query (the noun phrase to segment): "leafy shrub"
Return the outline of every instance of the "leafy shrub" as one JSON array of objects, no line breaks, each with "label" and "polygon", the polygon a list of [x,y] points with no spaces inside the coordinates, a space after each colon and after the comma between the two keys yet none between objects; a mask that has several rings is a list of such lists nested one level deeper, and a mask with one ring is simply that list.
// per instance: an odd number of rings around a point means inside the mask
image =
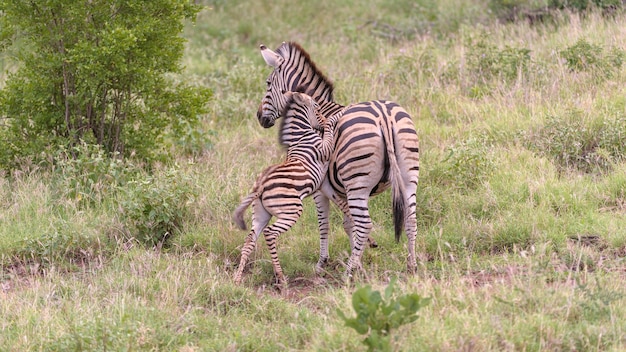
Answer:
[{"label": "leafy shrub", "polygon": [[213,145],[211,138],[216,135],[215,132],[202,127],[186,122],[182,122],[180,128],[180,133],[174,135],[174,143],[184,154],[196,157],[200,155],[204,152],[212,149]]},{"label": "leafy shrub", "polygon": [[589,72],[600,78],[611,78],[614,74],[618,72],[622,65],[626,54],[623,49],[613,47],[607,51],[600,45],[590,43],[583,39],[579,39],[575,44],[560,52],[560,56],[564,58],[569,69],[576,72]]},{"label": "leafy shrub", "polygon": [[390,336],[391,331],[403,325],[416,321],[418,318],[417,311],[430,303],[430,298],[424,298],[415,293],[397,296],[394,291],[394,285],[396,280],[394,277],[385,290],[383,297],[379,291],[372,291],[371,286],[367,285],[355,291],[352,296],[352,305],[357,315],[353,318],[349,318],[339,309],[336,310],[340,318],[344,321],[346,326],[353,328],[356,332],[362,335],[367,335],[363,342],[367,346],[369,351],[391,351]]},{"label": "leafy shrub", "polygon": [[194,19],[201,7],[190,2],[181,0],[129,1],[119,2],[110,0],[85,3],[65,0],[53,0],[39,3],[16,0],[0,1],[1,48],[10,48],[19,62],[17,71],[9,76],[4,87],[0,92],[0,115],[6,118],[0,130],[0,167],[15,168],[19,158],[39,160],[48,146],[66,145],[72,147],[84,141],[91,144],[99,144],[110,154],[118,153],[122,157],[131,155],[149,161],[166,159],[169,151],[163,147],[166,135],[170,130],[177,134],[180,120],[196,125],[200,114],[205,112],[211,90],[201,87],[192,87],[184,83],[174,84],[168,74],[181,72],[182,68],[179,62],[184,52],[184,39],[180,36],[184,19]]},{"label": "leafy shrub", "polygon": [[123,210],[122,217],[130,236],[142,243],[150,246],[164,243],[167,239],[178,231],[185,220],[190,216],[189,205],[195,198],[197,194],[193,180],[189,176],[182,174],[178,168],[171,168],[162,175],[158,176],[147,175],[127,183],[121,190],[124,195],[120,205]]},{"label": "leafy shrub", "polygon": [[480,185],[484,180],[493,173],[495,166],[492,155],[490,154],[488,144],[484,140],[473,137],[461,142],[450,146],[446,148],[446,155],[444,159],[435,166],[428,175],[436,182],[440,184],[460,189],[473,189]]},{"label": "leafy shrub", "polygon": [[623,142],[626,135],[626,117],[622,116],[611,118],[603,118],[593,124],[586,124],[579,114],[575,113],[567,117],[550,117],[545,125],[525,137],[525,141],[528,148],[553,159],[556,164],[563,169],[571,168],[584,172],[600,172],[610,170],[615,163],[626,160],[626,146]]},{"label": "leafy shrub", "polygon": [[67,225],[62,228],[60,223],[57,228],[30,238],[26,239],[21,247],[15,252],[15,259],[28,263],[37,264],[31,269],[39,269],[47,267],[51,265],[58,265],[65,266],[78,263],[83,264],[90,261],[95,257],[102,254],[107,250],[106,245],[99,240],[86,234],[69,229]]},{"label": "leafy shrub", "polygon": [[469,72],[478,83],[485,83],[494,78],[508,82],[514,81],[522,73],[527,72],[531,61],[530,50],[526,48],[515,48],[507,46],[501,49],[489,42],[487,36],[483,34],[476,37],[470,37],[466,39],[465,47],[469,50],[466,59]]},{"label": "leafy shrub", "polygon": [[71,148],[61,147],[56,153],[52,162],[54,189],[59,198],[74,200],[80,205],[85,206],[99,204],[107,197],[112,195],[134,175],[139,171],[134,165],[119,158],[110,158],[100,145],[89,145],[84,142]]},{"label": "leafy shrub", "polygon": [[548,119],[547,123],[539,130],[537,134],[528,145],[533,149],[537,150],[543,155],[551,157],[561,168],[573,167],[581,169],[586,169],[591,162],[593,146],[593,141],[591,141],[591,135],[586,127],[579,118],[575,118],[567,120],[551,116]]}]

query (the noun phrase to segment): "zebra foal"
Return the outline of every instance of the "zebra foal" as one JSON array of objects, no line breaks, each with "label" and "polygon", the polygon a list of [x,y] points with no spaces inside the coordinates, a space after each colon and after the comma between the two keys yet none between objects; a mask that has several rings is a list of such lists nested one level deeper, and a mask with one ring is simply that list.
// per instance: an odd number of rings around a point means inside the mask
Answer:
[{"label": "zebra foal", "polygon": [[328,261],[329,199],[338,198],[349,206],[349,215],[344,215],[344,228],[350,237],[351,253],[346,270],[349,277],[353,269],[360,267],[365,241],[369,239],[372,226],[368,205],[369,198],[391,187],[394,219],[395,239],[399,240],[402,229],[406,230],[408,241],[407,270],[413,273],[416,269],[415,243],[417,230],[416,209],[416,193],[419,174],[419,143],[416,130],[409,114],[399,105],[390,101],[377,100],[353,104],[347,108],[333,101],[333,85],[317,68],[306,52],[297,43],[282,43],[275,53],[261,44],[261,53],[267,64],[274,68],[267,80],[267,90],[257,113],[258,122],[266,129],[274,125],[286,103],[283,92],[292,91],[299,87],[319,103],[321,115],[330,116],[338,111],[345,111],[337,124],[334,143],[327,176],[329,187],[323,187],[314,197],[317,209],[320,234],[320,256],[317,266],[318,270]]},{"label": "zebra foal", "polygon": [[[250,194],[244,198],[233,214],[233,218],[238,227],[245,230],[247,227],[243,218],[245,210],[252,204],[253,213],[251,229],[242,248],[240,262],[234,277],[235,284],[241,282],[244,268],[260,234],[263,233],[268,246],[278,286],[286,284],[286,279],[279,262],[277,251],[277,240],[280,235],[290,229],[301,216],[303,207],[302,200],[318,190],[325,178],[331,153],[335,125],[341,115],[341,111],[327,120],[317,112],[317,104],[309,95],[296,92],[285,92],[286,102],[279,134],[279,142],[288,149],[286,159],[283,163],[273,165],[265,169],[258,177]],[[269,222],[273,215],[277,220],[268,227]],[[317,131],[323,128],[323,138]]]}]

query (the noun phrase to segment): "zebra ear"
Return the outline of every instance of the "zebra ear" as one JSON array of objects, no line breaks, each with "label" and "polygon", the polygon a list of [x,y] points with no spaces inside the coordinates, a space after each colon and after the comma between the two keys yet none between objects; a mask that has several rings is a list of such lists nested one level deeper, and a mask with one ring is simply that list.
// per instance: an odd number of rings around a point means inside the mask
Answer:
[{"label": "zebra ear", "polygon": [[292,93],[289,95],[293,97],[293,101],[299,105],[303,105],[306,104],[306,99],[304,94],[297,92],[286,92],[283,94]]},{"label": "zebra ear", "polygon": [[283,93],[284,96],[286,101],[289,101],[292,97],[293,95],[295,99],[295,96],[294,95],[298,93],[294,93],[290,91],[287,91]]},{"label": "zebra ear", "polygon": [[260,46],[261,54],[268,65],[275,68],[279,66],[282,63],[283,59],[280,55],[263,45]]}]

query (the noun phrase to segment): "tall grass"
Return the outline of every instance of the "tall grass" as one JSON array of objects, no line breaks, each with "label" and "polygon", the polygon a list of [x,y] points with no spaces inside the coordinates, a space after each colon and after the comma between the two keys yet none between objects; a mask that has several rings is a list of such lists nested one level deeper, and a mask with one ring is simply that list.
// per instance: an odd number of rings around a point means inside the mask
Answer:
[{"label": "tall grass", "polygon": [[84,150],[76,160],[57,157],[50,165],[25,165],[24,170],[0,179],[0,344],[10,351],[37,350],[359,350],[361,337],[346,327],[334,312],[348,309],[354,286],[344,285],[342,275],[350,249],[336,208],[331,213],[330,265],[321,277],[313,273],[319,246],[315,208],[309,198],[300,222],[279,239],[279,256],[291,286],[281,293],[272,288],[273,272],[265,244],[261,238],[240,287],[230,281],[246,233],[231,224],[231,213],[263,168],[284,158],[274,129],[262,129],[254,117],[270,70],[257,52],[260,43],[276,48],[282,41],[297,40],[335,84],[336,100],[345,103],[382,98],[397,100],[412,114],[421,142],[421,176],[418,188],[418,275],[406,276],[406,240],[393,241],[390,194],[386,193],[369,200],[378,249],[366,249],[356,286],[366,283],[382,289],[392,276],[399,276],[398,290],[432,297],[432,304],[420,310],[420,320],[397,331],[391,340],[396,351],[619,350],[626,348],[624,256],[626,252],[626,172],[623,123],[626,113],[624,70],[618,59],[626,47],[626,18],[622,13],[607,17],[599,11],[557,13],[544,24],[499,21],[489,12],[495,2],[449,0],[273,2],[208,0],[196,23],[187,25],[186,72],[177,78],[212,88],[215,94],[203,123],[212,143],[197,153],[180,152],[175,165],[158,165],[150,174],[130,161],[119,163],[103,159],[97,150]]}]

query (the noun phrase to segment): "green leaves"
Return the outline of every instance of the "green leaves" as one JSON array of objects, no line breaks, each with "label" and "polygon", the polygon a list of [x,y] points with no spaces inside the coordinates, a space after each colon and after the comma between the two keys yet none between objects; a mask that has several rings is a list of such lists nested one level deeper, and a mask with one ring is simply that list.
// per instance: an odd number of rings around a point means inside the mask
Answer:
[{"label": "green leaves", "polygon": [[560,56],[564,58],[569,69],[576,72],[590,72],[600,79],[607,79],[612,77],[619,72],[626,56],[626,52],[622,49],[618,47],[605,48],[601,45],[591,43],[581,38],[573,45],[559,52]]},{"label": "green leaves", "polygon": [[183,174],[177,166],[165,171],[164,175],[158,177],[147,175],[129,182],[119,189],[124,193],[121,205],[123,210],[122,217],[130,236],[143,244],[150,246],[161,244],[178,232],[185,219],[189,217],[189,206],[197,196],[198,192],[192,178],[188,175]]},{"label": "green leaves", "polygon": [[394,286],[396,281],[395,277],[386,288],[383,297],[379,291],[373,291],[369,285],[360,288],[355,291],[352,296],[352,306],[357,315],[353,318],[348,318],[340,309],[336,310],[340,318],[345,321],[345,326],[353,328],[358,333],[362,335],[368,335],[363,342],[367,346],[370,351],[391,351],[389,336],[391,331],[398,328],[403,325],[414,322],[418,319],[417,311],[428,304],[431,298],[422,298],[417,293],[406,294],[396,297],[394,290]]},{"label": "green leaves", "polygon": [[207,113],[206,103],[211,95],[210,90],[174,82],[168,74],[181,72],[180,60],[184,51],[184,39],[180,36],[184,19],[194,19],[200,7],[184,0],[125,1],[95,0],[86,3],[67,0],[55,0],[26,2],[19,0],[0,0],[0,49],[9,48],[19,62],[19,70],[10,76],[0,94],[0,116],[6,117],[7,123],[0,127],[0,140],[11,147],[0,150],[0,167],[12,168],[22,158],[37,160],[47,158],[45,149],[50,146],[64,145],[71,148],[83,142],[100,145],[110,154],[132,155],[149,162],[165,159],[169,153],[168,138],[178,135],[180,125],[195,127],[199,125],[198,115]]}]

